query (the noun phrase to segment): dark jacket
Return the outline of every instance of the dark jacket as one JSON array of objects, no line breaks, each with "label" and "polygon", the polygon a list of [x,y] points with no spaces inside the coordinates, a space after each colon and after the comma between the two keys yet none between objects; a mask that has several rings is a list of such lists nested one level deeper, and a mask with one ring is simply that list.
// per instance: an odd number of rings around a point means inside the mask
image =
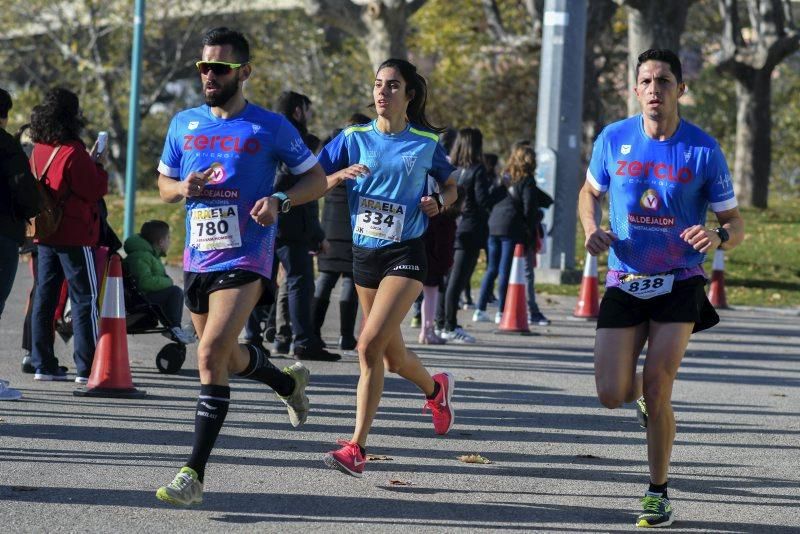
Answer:
[{"label": "dark jacket", "polygon": [[489,234],[488,223],[489,215],[495,200],[492,196],[488,174],[483,164],[476,164],[466,168],[461,167],[456,170],[457,184],[464,192],[464,199],[461,213],[461,217],[456,230],[457,234],[471,234],[476,239],[485,241]]},{"label": "dark jacket", "polygon": [[508,237],[530,246],[534,244],[540,217],[537,201],[537,197],[535,179],[531,176],[523,179],[515,185],[497,188],[497,196],[501,198],[493,208],[489,218],[489,233],[493,236]]},{"label": "dark jacket", "polygon": [[425,244],[428,267],[425,285],[439,285],[452,268],[454,260],[454,246],[456,230],[456,222],[453,216],[443,213],[429,219],[427,228],[423,238]]},{"label": "dark jacket", "polygon": [[[301,243],[306,245],[312,250],[318,250],[325,235],[319,222],[319,206],[317,200],[294,207],[287,213],[279,215],[277,237],[279,244]],[[281,165],[275,179],[275,186],[273,190],[282,192],[288,190],[297,183],[298,177],[289,173],[285,166]]]},{"label": "dark jacket", "polygon": [[[91,159],[82,142],[78,141],[71,141],[64,144],[54,159],[47,173],[48,185],[58,202],[62,203],[63,215],[60,226],[56,232],[44,239],[37,240],[38,243],[54,246],[96,246],[99,240],[100,228],[100,220],[98,202],[108,191],[108,173]],[[55,146],[36,143],[32,152],[39,172],[44,168]]]},{"label": "dark jacket", "polygon": [[352,244],[352,230],[346,184],[341,184],[329,190],[325,197],[321,223],[330,247],[327,253],[320,253],[318,257],[318,269],[321,271],[341,273],[352,273],[353,267]]},{"label": "dark jacket", "polygon": [[0,127],[0,233],[22,245],[25,237],[26,220],[37,214],[39,210],[37,193],[33,176],[25,153],[19,144],[8,132]]},{"label": "dark jacket", "polygon": [[127,239],[124,244],[124,249],[127,255],[123,260],[123,269],[126,276],[134,280],[139,291],[146,293],[150,293],[171,287],[173,283],[172,279],[167,275],[166,270],[152,244],[140,235],[136,234]]}]

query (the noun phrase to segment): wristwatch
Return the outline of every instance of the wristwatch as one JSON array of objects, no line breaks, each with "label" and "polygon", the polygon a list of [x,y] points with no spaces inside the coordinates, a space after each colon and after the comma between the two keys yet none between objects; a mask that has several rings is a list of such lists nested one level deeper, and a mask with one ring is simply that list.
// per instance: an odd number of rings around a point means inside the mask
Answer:
[{"label": "wristwatch", "polygon": [[718,235],[722,244],[723,244],[728,241],[730,236],[729,235],[728,231],[724,228],[723,227],[719,227],[714,230]]},{"label": "wristwatch", "polygon": [[282,192],[276,192],[270,196],[277,199],[279,204],[278,205],[280,213],[287,213],[291,208],[291,200],[286,193]]}]

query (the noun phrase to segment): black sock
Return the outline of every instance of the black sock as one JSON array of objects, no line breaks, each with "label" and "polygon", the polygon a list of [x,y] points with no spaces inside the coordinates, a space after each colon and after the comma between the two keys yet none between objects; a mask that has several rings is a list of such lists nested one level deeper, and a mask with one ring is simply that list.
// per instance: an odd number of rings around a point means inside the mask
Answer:
[{"label": "black sock", "polygon": [[652,493],[657,493],[662,494],[662,498],[668,498],[667,489],[668,481],[662,484],[658,485],[651,482],[650,483],[648,491]]},{"label": "black sock", "polygon": [[262,350],[257,346],[250,344],[245,344],[250,354],[250,361],[248,365],[238,376],[259,381],[271,387],[275,392],[284,397],[288,396],[294,391],[295,385],[294,379],[289,375],[285,373],[272,364]]},{"label": "black sock", "polygon": [[439,394],[440,390],[440,385],[438,382],[434,381],[434,389],[431,395],[426,395],[426,398],[430,399],[434,399]]},{"label": "black sock", "polygon": [[212,449],[218,436],[228,411],[230,396],[230,387],[215,385],[201,385],[195,417],[195,426],[193,450],[186,465],[196,471],[201,483],[204,478],[204,470]]},{"label": "black sock", "polygon": [[360,445],[358,445],[361,453],[363,457],[366,457],[366,452],[365,447],[363,447]]}]

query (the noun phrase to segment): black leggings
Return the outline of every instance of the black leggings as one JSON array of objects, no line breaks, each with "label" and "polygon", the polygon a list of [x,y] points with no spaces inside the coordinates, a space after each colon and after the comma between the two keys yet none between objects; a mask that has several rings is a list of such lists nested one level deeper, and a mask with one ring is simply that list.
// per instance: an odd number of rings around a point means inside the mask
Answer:
[{"label": "black leggings", "polygon": [[461,242],[462,248],[457,248],[454,252],[454,263],[448,278],[444,301],[444,329],[450,331],[454,330],[457,325],[458,299],[473,274],[481,249],[478,244],[469,244]]}]

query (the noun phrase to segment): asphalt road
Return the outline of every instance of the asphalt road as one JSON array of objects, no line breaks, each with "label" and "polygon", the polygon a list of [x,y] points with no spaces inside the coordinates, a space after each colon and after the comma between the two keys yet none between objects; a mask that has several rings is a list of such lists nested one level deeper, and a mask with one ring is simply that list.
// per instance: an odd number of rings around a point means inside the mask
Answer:
[{"label": "asphalt road", "polygon": [[[352,352],[336,363],[310,362],[312,411],[305,427],[292,430],[284,409],[264,385],[234,380],[231,409],[207,470],[204,504],[192,509],[176,509],[155,499],[155,488],[170,481],[189,453],[198,383],[193,350],[179,375],[161,375],[154,366],[154,355],[168,340],[158,335],[127,337],[134,383],[148,394],[140,401],[73,397],[74,383],[39,383],[19,370],[22,313],[31,278],[22,265],[0,325],[0,375],[25,393],[21,401],[0,403],[0,532],[349,532],[608,531],[631,530],[648,479],[644,436],[630,406],[612,412],[599,406],[594,393],[592,352],[594,323],[571,319],[574,298],[540,298],[540,306],[554,322],[528,337],[493,334],[494,324],[473,325],[464,311],[462,319],[478,337],[477,345],[409,346],[418,351],[431,371],[450,370],[455,376],[456,425],[446,438],[434,435],[429,415],[421,414],[423,399],[415,387],[394,376],[387,377],[384,397],[369,441],[368,454],[385,458],[369,462],[363,480],[326,469],[320,457],[352,432],[358,365]],[[797,510],[800,505],[800,315],[798,311],[732,310],[721,312],[722,324],[692,339],[672,396],[679,425],[673,456],[670,492],[676,511],[675,531],[762,532],[797,532]],[[333,306],[324,330],[327,342],[335,342],[337,306]],[[57,340],[57,355],[74,371],[70,347]],[[476,453],[492,462],[485,465],[462,463],[456,457]],[[407,328],[407,341],[417,333]],[[292,360],[273,359],[280,366]]]}]

